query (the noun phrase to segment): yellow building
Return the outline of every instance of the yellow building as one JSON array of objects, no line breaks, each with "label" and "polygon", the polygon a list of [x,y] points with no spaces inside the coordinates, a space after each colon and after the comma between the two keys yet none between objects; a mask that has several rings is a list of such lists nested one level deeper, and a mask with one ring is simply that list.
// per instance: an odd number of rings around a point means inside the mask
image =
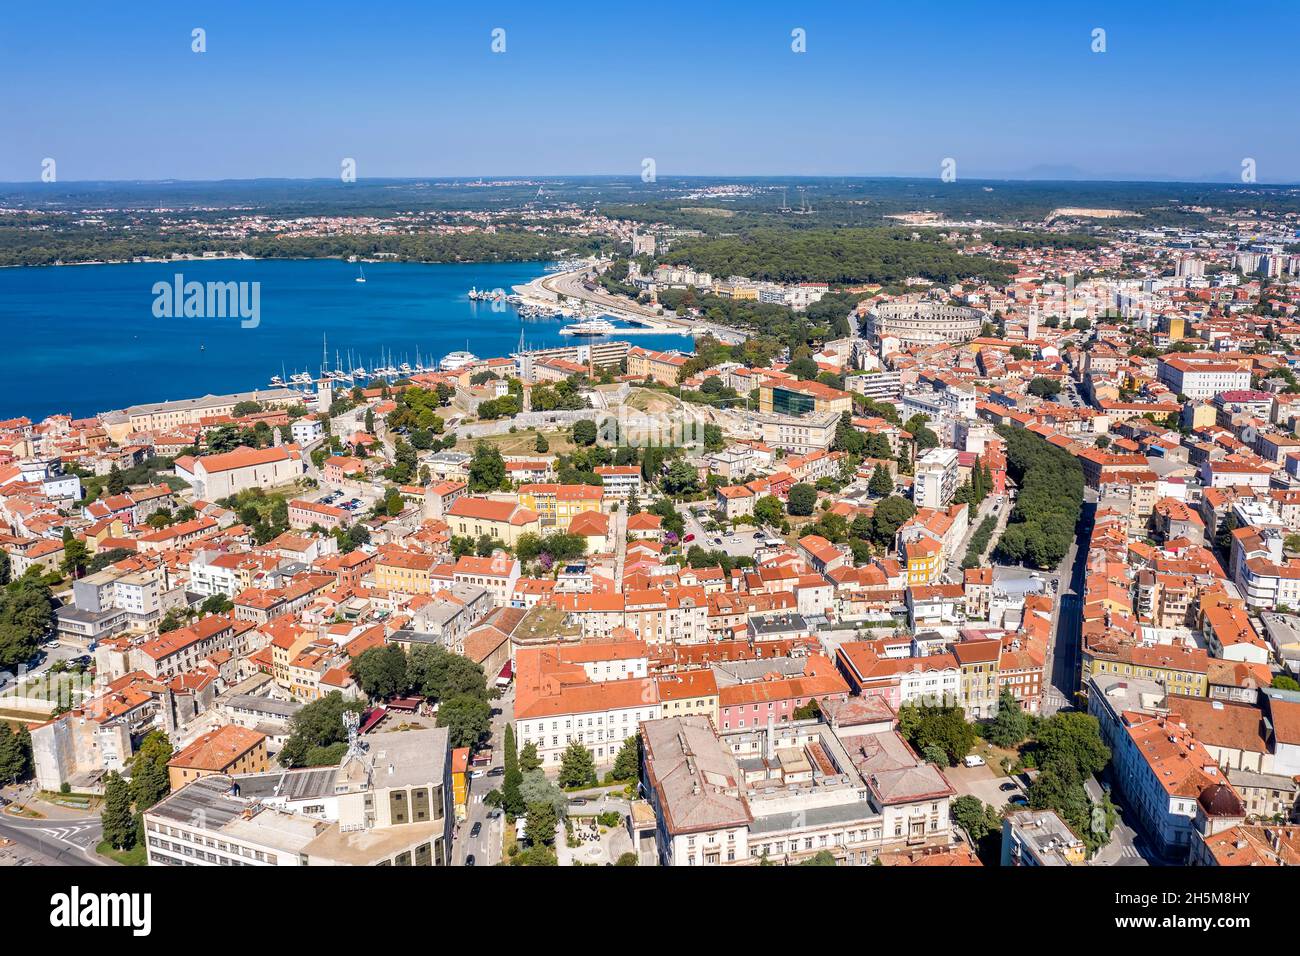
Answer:
[{"label": "yellow building", "polygon": [[927,537],[922,537],[903,544],[901,552],[904,564],[907,570],[909,586],[928,585],[937,578],[942,568],[942,548],[939,542]]},{"label": "yellow building", "polygon": [[567,532],[573,519],[581,513],[602,510],[603,490],[600,486],[555,484],[527,484],[519,486],[518,501],[521,506],[536,513],[541,528],[546,531],[555,530]]},{"label": "yellow building", "polygon": [[660,714],[662,718],[696,715],[709,716],[715,727],[720,726],[720,697],[715,675],[711,669],[672,672],[661,676],[657,681],[660,704]]},{"label": "yellow building", "polygon": [[265,734],[236,725],[226,725],[198,738],[167,761],[170,786],[173,792],[200,777],[216,774],[239,774],[265,772],[269,766]]},{"label": "yellow building", "polygon": [[517,543],[519,536],[525,533],[540,533],[541,525],[536,512],[513,502],[492,500],[469,496],[462,496],[455,501],[447,511],[445,519],[453,536],[477,538],[485,535],[512,547]]},{"label": "yellow building", "polygon": [[386,550],[381,552],[373,570],[375,588],[410,595],[432,593],[431,573],[438,560],[431,555],[399,550]]},{"label": "yellow building", "polygon": [[1082,652],[1082,673],[1081,686],[1086,687],[1093,676],[1099,674],[1113,674],[1125,677],[1143,678],[1161,683],[1169,693],[1202,698],[1208,696],[1208,654],[1204,649],[1174,645],[1141,646],[1122,644],[1117,647],[1093,648],[1085,642]]},{"label": "yellow building", "polygon": [[680,370],[688,360],[687,356],[674,352],[656,352],[633,346],[627,352],[627,373],[639,379],[649,378],[661,384],[672,386],[677,384]]},{"label": "yellow building", "polygon": [[470,752],[469,748],[456,748],[451,751],[451,781],[454,812],[457,820],[462,820],[466,818],[469,789],[469,762]]}]

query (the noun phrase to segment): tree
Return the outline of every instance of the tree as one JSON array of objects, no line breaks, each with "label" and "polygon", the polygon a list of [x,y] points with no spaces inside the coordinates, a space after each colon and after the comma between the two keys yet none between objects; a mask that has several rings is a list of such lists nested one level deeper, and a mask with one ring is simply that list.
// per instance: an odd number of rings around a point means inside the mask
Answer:
[{"label": "tree", "polygon": [[1300,683],[1290,676],[1283,674],[1279,674],[1274,676],[1271,684],[1272,688],[1277,689],[1291,691],[1300,691]]},{"label": "tree", "polygon": [[104,840],[115,849],[123,850],[130,849],[135,843],[137,832],[131,808],[131,797],[127,783],[116,771],[111,771],[106,778],[104,806],[100,816]]},{"label": "tree", "polygon": [[629,851],[620,855],[614,865],[622,867],[627,866],[639,866],[638,859],[636,852]]},{"label": "tree", "polygon": [[874,496],[883,498],[891,494],[894,489],[894,481],[882,465],[876,465],[868,485],[869,492]]},{"label": "tree", "polygon": [[792,516],[810,516],[813,512],[816,503],[817,495],[816,490],[809,484],[801,482],[792,486],[787,493],[787,501],[786,505],[788,513]]},{"label": "tree", "polygon": [[1035,396],[1046,399],[1054,396],[1060,393],[1062,386],[1058,380],[1040,376],[1032,379],[1028,387],[1028,391]]},{"label": "tree", "polygon": [[49,632],[53,621],[53,608],[49,588],[40,580],[40,575],[31,572],[6,585],[0,595],[0,670],[11,670],[32,659],[40,643]]},{"label": "tree", "polygon": [[287,767],[319,766],[337,763],[345,749],[347,736],[343,721],[343,712],[348,711],[362,712],[364,705],[361,701],[345,701],[340,692],[334,691],[304,706],[290,720],[290,735],[279,755],[280,763]]},{"label": "tree", "polygon": [[468,469],[468,485],[470,493],[499,491],[506,482],[506,473],[505,464],[499,449],[491,443],[480,441],[476,446]]},{"label": "tree", "polygon": [[351,661],[351,672],[366,695],[373,699],[386,699],[406,692],[410,687],[407,672],[407,657],[400,646],[393,643],[368,649]]},{"label": "tree", "polygon": [[981,859],[987,865],[995,865],[1000,858],[1000,850],[1002,823],[1000,815],[994,807],[983,804],[978,798],[971,795],[963,795],[952,800],[950,804],[950,812],[954,822],[966,832],[974,844]]},{"label": "tree", "polygon": [[536,437],[534,445],[535,452],[539,454],[543,454],[548,452],[550,448],[549,442],[543,434],[539,432]]},{"label": "tree", "polygon": [[638,778],[640,761],[639,754],[639,737],[634,735],[628,737],[620,748],[616,756],[612,770],[612,775],[615,780],[622,781],[630,781]]},{"label": "tree", "polygon": [[527,808],[527,818],[525,826],[525,837],[531,847],[552,846],[555,841],[559,819],[554,805],[548,802],[529,804]]},{"label": "tree", "polygon": [[17,732],[12,731],[7,721],[0,719],[0,784],[11,784],[23,779],[32,771],[32,757],[30,735],[26,725],[20,725]]},{"label": "tree", "polygon": [[699,490],[699,480],[696,468],[684,460],[677,460],[670,466],[668,471],[660,480],[661,487],[668,495],[683,496],[695,493]]},{"label": "tree", "polygon": [[596,422],[590,419],[581,419],[573,423],[572,432],[572,437],[575,445],[588,447],[594,445],[598,436]]},{"label": "tree", "polygon": [[985,731],[985,738],[997,746],[1005,748],[1014,747],[1029,736],[1031,729],[1031,718],[1025,714],[1015,696],[1008,690],[1004,689],[1000,695],[997,715]]},{"label": "tree", "polygon": [[896,532],[901,525],[915,515],[916,511],[914,504],[907,499],[892,494],[877,503],[872,516],[872,536],[874,541],[884,546],[892,545]]},{"label": "tree", "polygon": [[974,727],[966,721],[963,709],[957,705],[917,704],[908,704],[899,709],[899,729],[915,749],[941,766],[951,766],[963,759],[970,751],[975,741]]},{"label": "tree", "polygon": [[126,492],[128,485],[123,475],[118,466],[115,464],[111,466],[106,483],[106,490],[109,495],[118,495]]},{"label": "tree", "polygon": [[519,752],[518,765],[522,773],[528,773],[542,768],[542,760],[539,755],[536,741],[531,741]]},{"label": "tree", "polygon": [[756,502],[753,513],[756,520],[760,525],[765,525],[774,527],[779,526],[785,515],[784,509],[779,499],[771,495],[765,495]]},{"label": "tree", "polygon": [[466,695],[486,701],[488,696],[486,677],[481,665],[438,646],[423,645],[414,649],[407,659],[408,686],[430,700],[443,700]]},{"label": "tree", "polygon": [[555,853],[551,848],[544,846],[532,846],[520,851],[513,856],[510,862],[511,866],[558,866],[558,861]]},{"label": "tree", "polygon": [[75,579],[81,576],[90,561],[90,552],[84,541],[68,535],[64,543],[64,557],[61,564],[61,569],[63,573]]},{"label": "tree", "polygon": [[1101,771],[1109,761],[1111,754],[1101,737],[1097,718],[1089,714],[1076,712],[1058,712],[1040,723],[1035,736],[1038,747],[1038,765],[1041,770],[1053,770],[1068,782],[1080,784],[1089,777]]},{"label": "tree", "polygon": [[822,712],[817,698],[810,698],[807,703],[797,708],[794,713],[794,719],[799,720],[811,719],[820,717]]},{"label": "tree", "polygon": [[814,856],[800,862],[799,866],[828,866],[833,867],[837,865],[834,855],[829,850],[819,850]]},{"label": "tree", "polygon": [[594,760],[591,751],[577,741],[573,741],[566,749],[562,756],[559,777],[559,783],[561,787],[568,789],[586,786],[594,786],[598,782]]},{"label": "tree", "polygon": [[169,738],[162,730],[153,730],[148,733],[131,761],[130,770],[130,791],[137,812],[142,812],[150,808],[170,792],[170,779],[167,765],[175,752]]},{"label": "tree", "polygon": [[486,701],[470,694],[462,694],[441,702],[437,714],[437,725],[449,729],[452,748],[476,746],[488,737],[491,728],[490,707]]},{"label": "tree", "polygon": [[232,600],[223,593],[218,592],[213,594],[206,598],[202,604],[200,609],[203,614],[226,614],[234,610],[234,605]]},{"label": "tree", "polygon": [[520,791],[523,775],[520,768],[519,756],[516,750],[516,739],[512,724],[507,722],[503,738],[504,754],[504,772],[501,792],[503,809],[513,818],[523,814],[524,804]]}]

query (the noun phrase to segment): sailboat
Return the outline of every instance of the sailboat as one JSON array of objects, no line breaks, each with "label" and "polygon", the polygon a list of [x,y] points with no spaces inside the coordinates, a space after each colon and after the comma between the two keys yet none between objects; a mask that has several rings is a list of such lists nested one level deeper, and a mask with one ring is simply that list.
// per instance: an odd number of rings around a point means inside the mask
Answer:
[{"label": "sailboat", "polygon": [[359,274],[355,281],[359,283],[364,283],[367,281],[365,276],[363,267],[359,263]]}]

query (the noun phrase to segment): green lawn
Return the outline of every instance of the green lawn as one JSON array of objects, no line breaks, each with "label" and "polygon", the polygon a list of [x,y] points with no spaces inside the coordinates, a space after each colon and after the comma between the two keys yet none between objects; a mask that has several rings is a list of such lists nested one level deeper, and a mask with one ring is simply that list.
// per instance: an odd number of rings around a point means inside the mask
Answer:
[{"label": "green lawn", "polygon": [[118,850],[111,847],[106,841],[101,841],[95,851],[100,855],[113,860],[124,866],[147,866],[147,854],[146,847],[142,844],[138,844],[129,850]]}]

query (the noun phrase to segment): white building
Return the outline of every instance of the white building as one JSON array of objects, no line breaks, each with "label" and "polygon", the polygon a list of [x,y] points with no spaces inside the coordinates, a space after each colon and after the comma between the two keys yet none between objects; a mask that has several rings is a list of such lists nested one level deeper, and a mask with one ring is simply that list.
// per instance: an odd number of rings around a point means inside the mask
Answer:
[{"label": "white building", "polygon": [[952,499],[958,486],[958,451],[950,448],[932,448],[916,461],[913,491],[913,501],[917,508],[941,509],[946,507]]}]

